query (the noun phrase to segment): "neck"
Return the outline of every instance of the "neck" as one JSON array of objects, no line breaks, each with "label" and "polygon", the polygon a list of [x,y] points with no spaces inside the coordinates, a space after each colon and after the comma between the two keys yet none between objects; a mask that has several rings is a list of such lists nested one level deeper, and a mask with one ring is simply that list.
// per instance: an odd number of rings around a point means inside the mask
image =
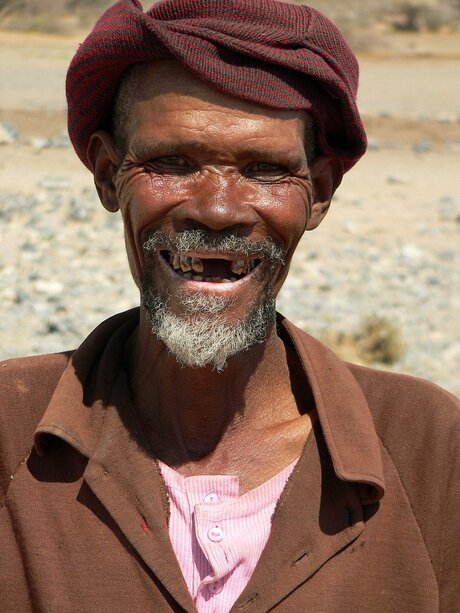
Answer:
[{"label": "neck", "polygon": [[234,441],[239,432],[273,427],[295,417],[296,405],[291,388],[291,381],[286,352],[283,342],[277,335],[275,324],[268,332],[266,341],[230,358],[227,367],[220,373],[211,367],[191,368],[181,366],[161,342],[152,335],[149,323],[141,311],[140,325],[132,341],[129,355],[132,394],[134,403],[150,445],[156,456],[167,463],[177,466],[190,461],[198,461],[212,453],[230,436]]}]

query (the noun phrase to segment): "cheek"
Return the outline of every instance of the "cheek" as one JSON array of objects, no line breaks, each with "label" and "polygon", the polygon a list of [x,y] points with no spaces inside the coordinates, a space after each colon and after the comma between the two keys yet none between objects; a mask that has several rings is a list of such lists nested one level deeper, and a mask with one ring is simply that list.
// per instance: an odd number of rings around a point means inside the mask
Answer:
[{"label": "cheek", "polygon": [[166,230],[165,222],[168,218],[168,214],[180,201],[186,197],[186,191],[182,181],[149,174],[143,169],[133,168],[120,173],[116,183],[117,195],[124,224],[125,240],[130,267],[134,278],[138,285],[143,273],[142,237],[145,230],[154,228],[161,221],[162,228]]},{"label": "cheek", "polygon": [[121,211],[125,222],[129,219],[134,230],[142,231],[146,225],[154,224],[156,220],[164,217],[185,195],[183,181],[150,174],[142,170],[129,172],[117,182],[117,193]]},{"label": "cheek", "polygon": [[310,185],[302,181],[298,181],[291,178],[288,182],[267,186],[266,193],[266,200],[270,202],[270,206],[265,207],[263,201],[258,211],[260,215],[272,229],[276,237],[281,240],[288,252],[294,249],[303,234],[305,230],[310,213],[312,201],[312,191]]}]

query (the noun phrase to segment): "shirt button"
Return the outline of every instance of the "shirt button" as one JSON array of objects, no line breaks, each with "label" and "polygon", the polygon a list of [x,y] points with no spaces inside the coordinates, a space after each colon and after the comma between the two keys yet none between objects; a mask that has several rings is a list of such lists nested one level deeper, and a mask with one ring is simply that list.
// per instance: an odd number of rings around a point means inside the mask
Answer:
[{"label": "shirt button", "polygon": [[206,495],[204,499],[204,503],[216,503],[220,501],[220,500],[219,496],[215,493],[211,493],[207,495]]},{"label": "shirt button", "polygon": [[219,542],[223,540],[223,538],[224,534],[222,529],[218,526],[214,526],[210,528],[209,529],[207,533],[208,538],[213,542]]},{"label": "shirt button", "polygon": [[208,590],[213,594],[218,594],[222,591],[223,587],[223,583],[222,580],[218,580],[208,585]]}]

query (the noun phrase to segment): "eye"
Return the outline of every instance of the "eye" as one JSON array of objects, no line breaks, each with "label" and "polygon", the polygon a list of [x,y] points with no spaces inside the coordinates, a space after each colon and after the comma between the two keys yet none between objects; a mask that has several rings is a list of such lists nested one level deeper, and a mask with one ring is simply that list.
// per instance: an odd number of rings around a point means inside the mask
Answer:
[{"label": "eye", "polygon": [[149,161],[147,166],[151,167],[156,171],[162,173],[177,173],[181,174],[189,172],[193,170],[193,167],[191,163],[186,157],[178,155],[171,155],[169,156],[162,156]]},{"label": "eye", "polygon": [[286,176],[288,172],[286,168],[282,166],[265,162],[260,162],[250,165],[246,170],[246,174],[251,177],[262,180],[271,180],[282,177]]}]

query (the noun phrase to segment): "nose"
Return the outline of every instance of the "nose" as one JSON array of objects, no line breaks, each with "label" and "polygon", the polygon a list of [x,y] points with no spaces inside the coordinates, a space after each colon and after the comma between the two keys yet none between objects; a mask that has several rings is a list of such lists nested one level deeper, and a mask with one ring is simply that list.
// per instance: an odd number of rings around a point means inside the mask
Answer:
[{"label": "nose", "polygon": [[202,228],[213,231],[229,230],[245,234],[249,232],[257,222],[257,215],[254,209],[254,204],[257,200],[256,189],[248,182],[237,175],[227,175],[219,172],[208,172],[199,178],[190,193],[188,198],[181,203],[176,219],[180,226],[177,230]]}]

